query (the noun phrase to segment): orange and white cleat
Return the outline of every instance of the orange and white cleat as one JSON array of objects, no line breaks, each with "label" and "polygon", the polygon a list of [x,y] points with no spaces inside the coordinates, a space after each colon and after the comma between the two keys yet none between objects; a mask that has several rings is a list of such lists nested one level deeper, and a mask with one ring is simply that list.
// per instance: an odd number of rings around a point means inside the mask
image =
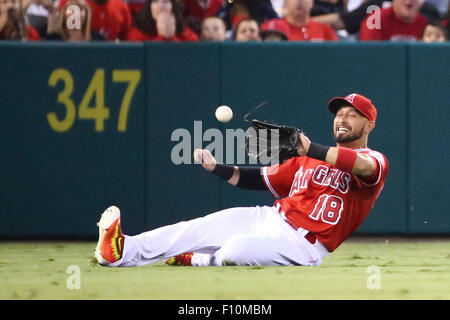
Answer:
[{"label": "orange and white cleat", "polygon": [[99,264],[105,266],[115,262],[121,259],[123,251],[124,241],[125,239],[121,229],[120,218],[120,212],[119,208],[115,206],[111,206],[103,212],[100,221],[96,224],[99,228],[99,238],[95,252],[95,256]]},{"label": "orange and white cleat", "polygon": [[170,266],[192,266],[191,260],[194,253],[192,252],[188,252],[175,256],[176,257],[171,257],[165,261],[166,264]]}]

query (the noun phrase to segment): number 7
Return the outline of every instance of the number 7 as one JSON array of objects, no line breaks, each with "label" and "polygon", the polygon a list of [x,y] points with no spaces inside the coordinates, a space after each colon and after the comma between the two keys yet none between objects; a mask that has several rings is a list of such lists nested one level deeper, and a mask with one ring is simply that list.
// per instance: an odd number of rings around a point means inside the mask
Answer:
[{"label": "number 7", "polygon": [[129,83],[125,92],[120,108],[118,123],[118,128],[117,126],[118,131],[122,132],[126,131],[127,125],[128,112],[129,110],[132,98],[133,98],[134,92],[141,78],[141,70],[113,70],[113,82],[127,82]]}]

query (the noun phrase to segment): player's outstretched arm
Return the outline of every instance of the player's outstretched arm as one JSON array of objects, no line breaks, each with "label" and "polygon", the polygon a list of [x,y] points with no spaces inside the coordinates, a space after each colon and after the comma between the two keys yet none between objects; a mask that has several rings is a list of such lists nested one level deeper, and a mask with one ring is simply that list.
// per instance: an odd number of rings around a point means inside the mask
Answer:
[{"label": "player's outstretched arm", "polygon": [[229,183],[231,185],[246,189],[259,190],[267,190],[261,176],[261,169],[257,167],[240,167],[221,164],[218,164],[216,160],[212,155],[209,150],[203,149],[194,149],[194,160],[199,163],[208,171],[213,173]]},{"label": "player's outstretched arm", "polygon": [[213,172],[234,186],[236,186],[239,180],[239,171],[238,167],[234,167],[228,166],[225,168],[221,168],[217,167],[217,161],[212,155],[210,151],[206,149],[194,149],[194,160],[202,164],[203,168],[210,172]]},{"label": "player's outstretched arm", "polygon": [[298,149],[298,154],[302,156],[305,155],[327,162],[341,170],[352,173],[358,176],[364,177],[368,177],[373,175],[376,168],[376,164],[372,158],[364,154],[358,153],[351,149],[340,147],[328,147],[313,143],[301,132],[300,137],[302,143]]},{"label": "player's outstretched arm", "polygon": [[[372,158],[364,154],[357,153],[354,159],[353,165],[351,170],[355,175],[363,177],[367,177],[372,176],[376,167],[375,163]],[[336,166],[338,159],[340,148],[336,147],[330,147],[327,153],[326,161],[334,166]],[[348,156],[351,157],[351,155]],[[353,160],[348,160],[351,161]]]}]

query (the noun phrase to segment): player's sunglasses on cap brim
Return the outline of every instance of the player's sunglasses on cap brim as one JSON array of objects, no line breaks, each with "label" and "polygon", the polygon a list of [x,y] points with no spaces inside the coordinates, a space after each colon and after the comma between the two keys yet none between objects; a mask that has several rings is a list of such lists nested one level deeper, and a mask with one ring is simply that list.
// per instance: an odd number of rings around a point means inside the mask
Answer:
[{"label": "player's sunglasses on cap brim", "polygon": [[340,107],[346,105],[350,105],[356,109],[367,118],[371,121],[376,121],[377,115],[377,111],[371,100],[359,94],[354,93],[343,97],[336,97],[330,100],[328,104],[328,108],[331,113],[335,115]]}]

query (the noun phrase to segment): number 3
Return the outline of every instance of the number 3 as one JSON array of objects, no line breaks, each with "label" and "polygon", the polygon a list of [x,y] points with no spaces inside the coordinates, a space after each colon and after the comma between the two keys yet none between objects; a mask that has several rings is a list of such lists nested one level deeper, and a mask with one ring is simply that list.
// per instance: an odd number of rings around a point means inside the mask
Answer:
[{"label": "number 3", "polygon": [[51,74],[48,82],[49,86],[55,87],[59,81],[64,81],[64,90],[58,94],[57,101],[59,104],[63,104],[65,108],[65,118],[61,120],[58,119],[56,113],[54,112],[47,114],[47,118],[51,128],[57,132],[65,132],[69,130],[72,126],[75,120],[76,114],[76,110],[75,105],[71,97],[74,87],[74,82],[72,76],[68,70],[61,68],[57,69]]},{"label": "number 3", "polygon": [[313,211],[309,216],[311,218],[318,221],[320,218],[323,222],[334,225],[337,224],[340,219],[342,210],[343,210],[344,204],[343,200],[337,196],[324,194],[320,196]]}]

